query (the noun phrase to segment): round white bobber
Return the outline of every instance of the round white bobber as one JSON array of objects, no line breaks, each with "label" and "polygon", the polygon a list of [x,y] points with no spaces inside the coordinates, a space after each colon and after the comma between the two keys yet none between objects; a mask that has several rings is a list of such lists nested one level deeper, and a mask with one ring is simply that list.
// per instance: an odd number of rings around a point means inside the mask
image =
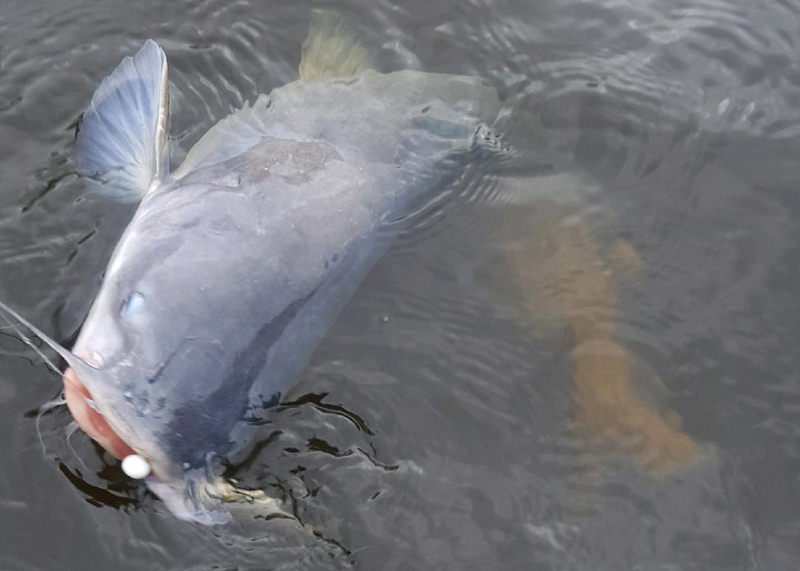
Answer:
[{"label": "round white bobber", "polygon": [[146,477],[150,474],[151,468],[146,459],[136,454],[131,454],[123,459],[121,465],[123,472],[128,476],[134,479],[142,479]]}]

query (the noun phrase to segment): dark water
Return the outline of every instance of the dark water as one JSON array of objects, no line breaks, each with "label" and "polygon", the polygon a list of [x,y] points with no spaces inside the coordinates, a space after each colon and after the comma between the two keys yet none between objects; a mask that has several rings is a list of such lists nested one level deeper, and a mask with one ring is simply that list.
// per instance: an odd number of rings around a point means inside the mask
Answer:
[{"label": "dark water", "polygon": [[[60,380],[7,329],[0,329],[0,571],[91,569],[297,569],[788,570],[800,568],[800,311],[797,286],[800,281],[800,62],[800,3],[795,0],[496,1],[361,2],[335,6],[356,23],[380,70],[416,66],[431,71],[484,76],[521,117],[505,126],[506,158],[473,164],[373,270],[282,407],[276,409],[253,456],[231,471],[244,483],[286,500],[314,534],[304,539],[292,527],[255,519],[216,529],[181,523],[78,431],[66,440],[70,418],[63,406],[41,416],[37,436],[36,409],[60,393]],[[58,339],[69,343],[86,314],[110,251],[133,210],[87,193],[91,185],[75,175],[72,159],[76,123],[98,82],[147,38],[157,39],[169,56],[173,98],[174,165],[207,128],[242,103],[294,79],[312,4],[294,1],[3,1],[0,12],[0,296]],[[575,322],[586,313],[631,356],[636,402],[698,448],[693,460],[664,466],[664,454],[614,438],[617,413],[592,425],[603,445],[579,430],[579,419],[595,410],[580,399]],[[616,280],[616,311],[591,312],[610,300],[600,294],[583,299],[568,290],[608,282],[612,266],[600,263],[621,239],[639,268]],[[606,373],[593,368],[596,394],[603,395]]]}]

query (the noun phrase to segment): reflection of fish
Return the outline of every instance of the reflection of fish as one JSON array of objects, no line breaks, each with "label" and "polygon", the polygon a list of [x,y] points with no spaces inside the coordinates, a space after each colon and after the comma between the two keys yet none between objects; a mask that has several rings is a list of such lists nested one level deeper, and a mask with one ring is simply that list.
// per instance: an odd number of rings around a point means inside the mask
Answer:
[{"label": "reflection of fish", "polygon": [[575,189],[586,187],[587,182],[565,176],[551,176],[544,182],[554,188],[526,189],[517,193],[537,197],[525,205],[516,200],[513,209],[504,210],[500,237],[508,244],[508,251],[501,261],[502,267],[492,264],[490,279],[499,281],[509,274],[513,275],[512,294],[528,311],[528,321],[540,326],[543,319],[568,325],[575,348],[572,353],[573,391],[576,414],[575,430],[580,439],[593,445],[612,444],[616,449],[632,453],[636,462],[651,474],[664,474],[685,468],[701,457],[703,450],[690,437],[678,428],[675,413],[661,414],[641,397],[633,381],[637,359],[616,341],[617,297],[616,277],[638,272],[642,262],[627,242],[618,241],[608,248],[603,248],[584,215],[575,215]]},{"label": "reflection of fish", "polygon": [[299,80],[271,92],[216,124],[190,151],[184,163],[170,175],[166,150],[169,125],[167,59],[155,42],[149,40],[135,57],[126,59],[99,87],[82,121],[77,144],[79,170],[102,180],[108,192],[142,202],[112,256],[100,289],[72,353],[43,336],[65,358],[115,437],[149,461],[154,471],[146,482],[177,516],[206,523],[225,521],[230,515],[217,499],[228,492],[214,473],[221,459],[243,449],[251,438],[259,415],[285,392],[372,264],[386,249],[398,224],[391,224],[453,178],[481,123],[492,123],[498,111],[497,93],[476,78],[409,71],[381,74],[367,68],[367,55],[341,22],[327,13],[317,13],[304,46]]}]

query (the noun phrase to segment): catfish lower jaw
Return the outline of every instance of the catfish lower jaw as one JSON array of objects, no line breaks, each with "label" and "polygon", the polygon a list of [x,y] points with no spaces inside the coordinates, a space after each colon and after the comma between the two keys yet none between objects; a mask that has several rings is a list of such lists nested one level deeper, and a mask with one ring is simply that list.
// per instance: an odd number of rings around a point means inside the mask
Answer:
[{"label": "catfish lower jaw", "polygon": [[[184,471],[179,478],[161,478],[153,471],[144,480],[150,490],[158,496],[169,508],[172,513],[182,520],[208,525],[226,524],[233,518],[223,506],[227,498],[237,493],[231,485],[220,478],[209,478],[206,469],[195,469],[190,471]],[[72,369],[68,367],[63,376],[64,392],[68,408],[76,422],[83,431],[117,459],[121,460],[132,454],[138,454],[113,429],[104,418],[89,402],[93,400],[91,394]],[[238,496],[250,497],[250,503],[257,495],[239,492]]]},{"label": "catfish lower jaw", "polygon": [[66,403],[73,417],[81,429],[90,437],[117,459],[122,459],[129,455],[137,453],[128,444],[123,441],[107,422],[103,416],[88,403],[92,396],[71,368],[68,368],[64,374],[63,380]]}]

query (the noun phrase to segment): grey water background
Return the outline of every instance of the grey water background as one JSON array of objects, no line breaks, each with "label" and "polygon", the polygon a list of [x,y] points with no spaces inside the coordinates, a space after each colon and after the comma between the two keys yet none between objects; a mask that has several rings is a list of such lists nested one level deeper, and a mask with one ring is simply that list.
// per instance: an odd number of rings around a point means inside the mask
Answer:
[{"label": "grey water background", "polygon": [[[800,281],[800,65],[798,0],[486,1],[359,1],[335,3],[356,25],[382,71],[416,65],[428,71],[480,75],[499,90],[507,106],[523,110],[537,129],[516,124],[512,162],[467,165],[466,175],[412,226],[371,273],[282,406],[276,409],[248,461],[231,469],[242,482],[286,500],[313,533],[310,539],[279,523],[250,518],[224,529],[180,523],[79,432],[65,438],[70,419],[63,407],[42,415],[37,436],[36,409],[59,394],[61,381],[6,328],[0,329],[0,570],[88,569],[297,569],[788,570],[800,568],[800,309],[797,286]],[[91,194],[92,184],[76,176],[72,160],[76,123],[98,82],[149,37],[158,40],[170,58],[174,166],[210,125],[255,96],[294,79],[313,2],[220,1],[3,1],[0,20],[0,295],[65,344],[74,339],[102,276],[105,262],[133,210]],[[699,465],[667,478],[651,479],[623,459],[588,459],[568,430],[573,417],[569,338],[560,327],[539,328],[529,306],[479,280],[480,270],[520,240],[540,240],[555,217],[596,211],[607,221],[596,232],[625,237],[643,259],[643,275],[620,294],[619,340],[664,380],[656,400],[681,414],[684,431],[714,453]],[[532,212],[533,226],[513,222],[519,209]]]}]

